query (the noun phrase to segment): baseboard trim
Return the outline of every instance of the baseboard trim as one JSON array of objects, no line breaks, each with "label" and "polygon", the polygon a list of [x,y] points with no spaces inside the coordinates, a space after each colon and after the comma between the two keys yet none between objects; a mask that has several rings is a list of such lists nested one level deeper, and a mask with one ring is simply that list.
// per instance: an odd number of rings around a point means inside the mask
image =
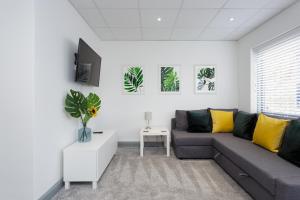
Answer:
[{"label": "baseboard trim", "polygon": [[63,186],[63,179],[61,179],[56,183],[46,192],[38,199],[40,200],[50,200]]},{"label": "baseboard trim", "polygon": [[118,145],[118,147],[138,147],[139,146],[139,142],[120,142],[119,140]]},{"label": "baseboard trim", "polygon": [[[138,142],[118,142],[118,147],[139,147],[140,145],[140,143]],[[146,147],[162,147],[164,146],[163,143],[164,142],[145,142],[144,145]]]}]

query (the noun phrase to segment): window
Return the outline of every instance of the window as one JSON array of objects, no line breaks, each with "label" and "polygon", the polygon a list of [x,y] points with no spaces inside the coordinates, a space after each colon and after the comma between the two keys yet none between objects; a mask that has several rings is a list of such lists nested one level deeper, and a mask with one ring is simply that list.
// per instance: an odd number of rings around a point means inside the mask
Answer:
[{"label": "window", "polygon": [[256,72],[256,99],[257,111],[273,115],[286,116],[300,116],[300,31],[299,30],[294,30],[284,35],[258,47],[253,50],[255,58]]}]

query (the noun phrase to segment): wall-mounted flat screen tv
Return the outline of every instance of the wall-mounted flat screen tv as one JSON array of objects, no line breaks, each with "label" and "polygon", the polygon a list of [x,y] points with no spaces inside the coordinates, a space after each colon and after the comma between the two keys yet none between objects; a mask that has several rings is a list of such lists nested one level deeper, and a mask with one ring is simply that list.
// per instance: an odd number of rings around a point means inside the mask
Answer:
[{"label": "wall-mounted flat screen tv", "polygon": [[80,82],[88,85],[99,86],[101,63],[102,58],[82,39],[80,37],[79,42],[78,48],[78,52],[79,53],[75,54],[76,74],[75,80],[76,82]]}]

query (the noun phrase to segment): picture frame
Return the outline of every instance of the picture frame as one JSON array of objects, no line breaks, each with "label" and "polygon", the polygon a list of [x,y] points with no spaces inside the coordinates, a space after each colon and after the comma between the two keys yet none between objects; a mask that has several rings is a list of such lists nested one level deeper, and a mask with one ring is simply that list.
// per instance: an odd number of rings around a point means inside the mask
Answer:
[{"label": "picture frame", "polygon": [[144,70],[142,66],[140,65],[124,65],[122,68],[122,83],[121,81],[122,88],[122,93],[126,95],[140,95],[144,94],[144,89],[145,91],[144,85],[145,81],[144,78],[145,78],[144,74]]},{"label": "picture frame", "polygon": [[217,87],[216,80],[216,65],[207,65],[202,64],[198,65],[194,65],[194,89],[196,94],[215,94],[216,92]]},{"label": "picture frame", "polygon": [[159,75],[158,73],[159,79],[159,90],[161,94],[180,94],[181,90],[181,82],[180,65],[159,65],[158,69]]}]

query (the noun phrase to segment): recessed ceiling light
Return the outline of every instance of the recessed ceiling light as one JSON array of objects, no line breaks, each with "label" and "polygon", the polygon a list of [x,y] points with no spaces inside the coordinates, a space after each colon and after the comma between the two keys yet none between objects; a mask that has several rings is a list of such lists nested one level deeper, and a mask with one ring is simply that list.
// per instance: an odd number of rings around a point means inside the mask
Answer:
[{"label": "recessed ceiling light", "polygon": [[231,22],[235,20],[235,19],[236,18],[233,17],[229,18],[229,22],[230,20]]},{"label": "recessed ceiling light", "polygon": [[161,22],[162,20],[161,16],[160,18],[159,16],[157,19],[158,22]]}]

